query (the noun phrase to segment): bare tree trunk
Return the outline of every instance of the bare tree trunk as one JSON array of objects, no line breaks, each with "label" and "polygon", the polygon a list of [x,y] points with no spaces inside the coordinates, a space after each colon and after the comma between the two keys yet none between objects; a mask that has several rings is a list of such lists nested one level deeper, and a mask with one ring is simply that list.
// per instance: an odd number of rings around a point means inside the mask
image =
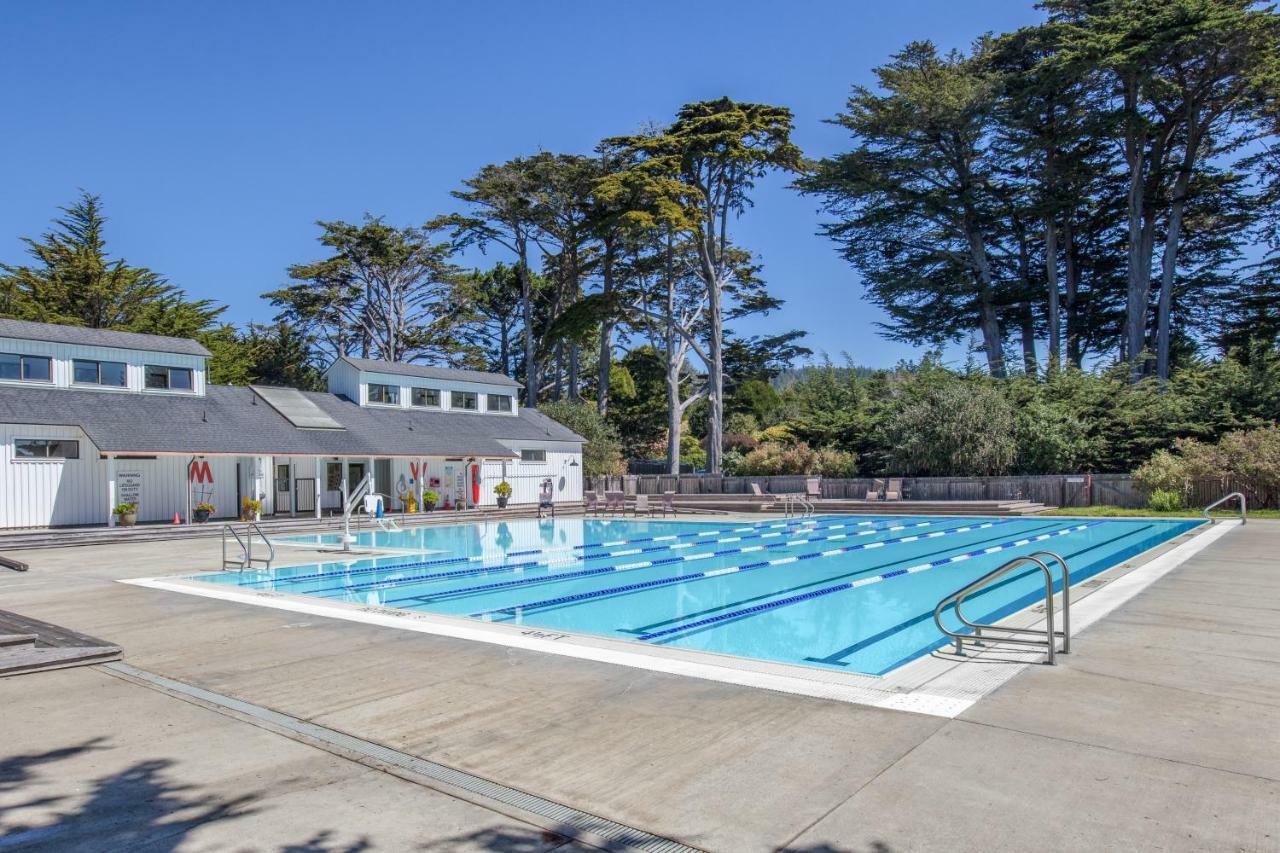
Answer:
[{"label": "bare tree trunk", "polygon": [[1003,351],[1003,342],[998,317],[992,299],[993,293],[992,276],[989,262],[981,236],[970,226],[968,233],[971,255],[978,275],[980,311],[980,329],[989,370],[993,377],[1002,378],[1006,376]]},{"label": "bare tree trunk", "polygon": [[1067,215],[1063,228],[1063,259],[1064,263],[1066,328],[1065,333],[1066,359],[1069,363],[1079,369],[1082,365],[1082,355],[1079,336],[1078,295],[1078,266],[1076,262],[1074,236],[1070,215]]},{"label": "bare tree trunk", "polygon": [[580,399],[580,347],[578,341],[570,342],[568,356],[568,396],[571,401],[577,403]]},{"label": "bare tree trunk", "polygon": [[708,393],[710,408],[708,440],[708,472],[715,476],[722,473],[723,439],[723,411],[724,405],[723,358],[722,351],[723,333],[721,287],[717,280],[716,286],[710,289],[708,296],[708,316],[710,321],[708,355]]},{"label": "bare tree trunk", "polygon": [[1034,319],[1030,302],[1024,302],[1021,307],[1020,326],[1020,332],[1024,369],[1026,375],[1033,377],[1038,376],[1038,359],[1036,349]]},{"label": "bare tree trunk", "polygon": [[[602,416],[608,413],[611,360],[614,324],[607,314],[601,325],[600,347],[598,360],[597,397],[597,409]],[[602,264],[603,283],[602,292],[607,299],[613,292],[613,240],[607,236],[604,240]]]},{"label": "bare tree trunk", "polygon": [[536,407],[540,380],[538,366],[535,355],[531,283],[527,260],[527,248],[523,238],[518,242],[518,272],[521,288],[521,296],[524,328],[526,399],[526,406]]},{"label": "bare tree trunk", "polygon": [[[1172,299],[1185,204],[1200,137],[1193,131],[1186,143],[1183,160],[1174,186],[1172,203],[1169,211],[1161,273],[1161,286],[1158,303],[1157,318],[1157,376],[1162,380],[1168,380],[1170,371],[1171,315]],[[1194,117],[1187,124],[1195,127]]]},{"label": "bare tree trunk", "polygon": [[1049,352],[1048,365],[1049,374],[1060,369],[1062,356],[1061,343],[1061,316],[1058,271],[1057,227],[1052,214],[1046,216],[1044,236],[1045,240],[1047,303],[1048,339]]}]

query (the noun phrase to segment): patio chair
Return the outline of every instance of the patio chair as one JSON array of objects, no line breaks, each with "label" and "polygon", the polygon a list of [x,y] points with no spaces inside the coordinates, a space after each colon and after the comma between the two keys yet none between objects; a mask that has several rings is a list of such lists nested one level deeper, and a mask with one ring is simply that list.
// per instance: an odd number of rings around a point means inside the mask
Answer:
[{"label": "patio chair", "polygon": [[866,492],[865,501],[877,501],[881,500],[881,496],[884,485],[883,481],[879,479],[874,479],[872,488]]},{"label": "patio chair", "polygon": [[586,492],[584,495],[584,514],[598,513],[600,508],[600,495],[595,492]]},{"label": "patio chair", "polygon": [[664,518],[669,511],[673,515],[678,514],[674,503],[674,499],[676,494],[674,491],[664,491],[662,495],[661,507],[660,508]]},{"label": "patio chair", "polygon": [[537,514],[538,518],[542,518],[545,512],[549,512],[553,519],[555,516],[555,507],[553,498],[554,492],[554,488],[553,481],[549,478],[543,481],[540,491]]},{"label": "patio chair", "polygon": [[649,503],[649,496],[645,494],[636,494],[633,507],[634,514],[638,517],[642,512],[651,515],[652,509]]},{"label": "patio chair", "polygon": [[898,501],[902,499],[903,483],[902,479],[889,479],[888,484],[885,490],[884,497],[885,501]]},{"label": "patio chair", "polygon": [[811,501],[822,498],[821,483],[821,477],[817,478],[810,478],[806,479],[806,491],[805,496],[807,500]]},{"label": "patio chair", "polygon": [[603,510],[605,513],[620,512],[624,511],[624,502],[625,496],[623,492],[617,491],[607,491],[605,494],[605,502]]}]

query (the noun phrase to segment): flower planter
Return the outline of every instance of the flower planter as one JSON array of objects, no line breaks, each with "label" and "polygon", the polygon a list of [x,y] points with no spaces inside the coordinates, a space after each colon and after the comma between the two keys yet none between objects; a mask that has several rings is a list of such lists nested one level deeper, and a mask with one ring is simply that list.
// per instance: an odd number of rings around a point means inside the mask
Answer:
[{"label": "flower planter", "polygon": [[193,518],[195,523],[202,524],[207,523],[212,513],[208,510],[202,510],[198,509],[193,511]]},{"label": "flower planter", "polygon": [[496,500],[498,508],[504,509],[508,506],[509,497],[503,496],[498,496]]},{"label": "flower planter", "polygon": [[423,512],[433,512],[436,506],[436,503],[432,501],[424,501],[423,506]]},{"label": "flower planter", "polygon": [[137,512],[131,513],[123,513],[118,515],[118,522],[121,527],[131,527],[136,525],[137,521]]}]

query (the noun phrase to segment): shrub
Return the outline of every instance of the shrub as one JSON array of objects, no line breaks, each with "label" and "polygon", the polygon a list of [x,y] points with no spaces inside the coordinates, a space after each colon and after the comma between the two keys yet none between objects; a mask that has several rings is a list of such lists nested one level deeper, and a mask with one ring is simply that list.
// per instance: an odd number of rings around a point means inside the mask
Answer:
[{"label": "shrub", "polygon": [[1174,511],[1182,509],[1183,505],[1182,495],[1176,491],[1160,489],[1156,489],[1151,494],[1148,501],[1148,506],[1152,511],[1163,512]]},{"label": "shrub", "polygon": [[497,497],[509,498],[511,496],[513,489],[509,482],[503,480],[494,487],[494,492]]},{"label": "shrub", "polygon": [[439,493],[433,490],[428,490],[423,492],[422,498],[424,504],[435,504],[439,502],[440,497]]},{"label": "shrub", "polygon": [[584,477],[622,474],[626,470],[616,429],[600,415],[595,407],[590,404],[561,401],[542,404],[539,411],[582,436],[586,441],[583,447],[582,472]]},{"label": "shrub", "polygon": [[775,442],[767,442],[743,456],[741,462],[735,466],[737,474],[747,476],[799,475],[809,474],[836,477],[850,477],[856,472],[856,455],[850,452],[834,449],[814,450],[803,442],[789,447]]},{"label": "shrub", "polygon": [[795,437],[790,426],[784,423],[772,426],[760,431],[755,436],[760,443],[772,443],[789,442],[793,441]]},{"label": "shrub", "polygon": [[985,476],[1005,474],[1013,464],[1016,450],[1014,413],[1009,401],[997,390],[987,385],[952,380],[920,390],[915,397],[900,403],[887,419],[885,433],[891,464],[896,473],[939,476]]},{"label": "shrub", "polygon": [[125,502],[117,505],[113,510],[113,514],[117,515],[121,515],[133,513],[137,512],[137,503],[133,502]]},{"label": "shrub", "polygon": [[741,453],[747,453],[757,448],[761,443],[748,433],[729,432],[724,435],[723,444],[725,451],[735,450]]}]

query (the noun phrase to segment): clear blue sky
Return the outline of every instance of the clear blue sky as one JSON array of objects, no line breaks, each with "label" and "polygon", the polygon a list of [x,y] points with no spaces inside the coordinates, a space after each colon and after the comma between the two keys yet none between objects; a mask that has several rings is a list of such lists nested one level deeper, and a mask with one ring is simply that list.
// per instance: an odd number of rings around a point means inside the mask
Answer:
[{"label": "clear blue sky", "polygon": [[[104,197],[112,251],[163,273],[194,296],[223,300],[230,321],[267,321],[273,309],[257,295],[282,284],[286,265],[319,257],[314,220],[382,215],[395,224],[417,224],[454,208],[448,192],[483,165],[540,150],[588,153],[599,139],[668,120],[682,103],[721,96],[786,105],[796,114],[796,141],[810,157],[835,153],[846,143],[842,130],[821,123],[842,108],[850,84],[871,82],[870,69],[909,40],[930,38],[945,48],[966,46],[982,32],[1017,27],[1040,19],[1029,0],[900,0],[896,2],[584,2],[183,3],[51,2],[6,4],[0,36],[0,170],[0,259],[18,261],[21,235],[37,235],[81,187]],[[792,328],[806,329],[813,349],[883,367],[919,353],[875,336],[876,308],[863,301],[857,277],[819,235],[814,200],[798,197],[779,179],[762,184],[753,209],[735,226],[736,241],[760,255],[767,279],[788,304],[777,314],[737,324],[746,333]]]}]

